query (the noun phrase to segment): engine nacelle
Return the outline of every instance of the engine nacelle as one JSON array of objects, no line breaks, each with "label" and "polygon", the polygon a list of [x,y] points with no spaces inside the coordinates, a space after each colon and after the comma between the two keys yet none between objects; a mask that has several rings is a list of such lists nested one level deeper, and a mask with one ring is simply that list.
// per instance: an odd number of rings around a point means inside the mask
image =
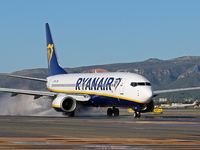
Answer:
[{"label": "engine nacelle", "polygon": [[53,100],[52,105],[56,111],[67,112],[71,112],[75,110],[76,106],[76,100],[72,97],[71,97],[66,94],[60,94],[62,93],[58,94],[58,96]]},{"label": "engine nacelle", "polygon": [[140,112],[143,113],[148,112],[152,112],[154,109],[154,102],[152,98],[151,102],[146,105],[145,105],[142,107]]}]

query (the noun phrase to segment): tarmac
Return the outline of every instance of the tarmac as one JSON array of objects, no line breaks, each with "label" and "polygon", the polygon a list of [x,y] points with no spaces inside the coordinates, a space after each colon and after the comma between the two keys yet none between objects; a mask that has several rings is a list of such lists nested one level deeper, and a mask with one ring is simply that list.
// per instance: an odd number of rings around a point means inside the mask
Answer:
[{"label": "tarmac", "polygon": [[49,116],[0,116],[0,149],[200,149],[200,115],[189,115],[147,114],[143,114],[141,118],[135,119],[131,114],[121,115],[118,117],[107,117],[106,115],[95,113],[96,114],[81,116],[76,116],[72,118]]}]

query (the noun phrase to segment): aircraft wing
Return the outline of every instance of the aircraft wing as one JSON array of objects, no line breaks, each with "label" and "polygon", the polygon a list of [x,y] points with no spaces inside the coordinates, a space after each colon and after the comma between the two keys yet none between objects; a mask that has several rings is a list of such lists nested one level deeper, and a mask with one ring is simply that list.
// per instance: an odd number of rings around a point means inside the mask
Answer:
[{"label": "aircraft wing", "polygon": [[11,97],[12,96],[16,96],[18,94],[33,95],[35,96],[34,99],[38,98],[42,96],[46,96],[53,97],[57,95],[58,94],[54,92],[50,92],[46,91],[48,92],[42,91],[28,90],[18,89],[4,88],[0,88],[0,91],[12,93]]},{"label": "aircraft wing", "polygon": [[154,91],[154,97],[160,94],[170,93],[177,92],[187,91],[196,90],[200,90],[200,87],[193,87],[189,88],[182,88],[176,89],[162,90],[158,90]]},{"label": "aircraft wing", "polygon": [[[11,95],[12,97],[17,95],[19,94],[32,95],[34,96],[34,100],[35,99],[39,98],[43,96],[46,96],[54,98],[60,93],[45,91],[27,90],[19,89],[4,88],[0,88],[0,91],[12,93]],[[76,101],[86,101],[90,100],[90,96],[89,95],[81,94],[71,94],[66,93],[66,97],[67,96],[73,97]]]},{"label": "aircraft wing", "polygon": [[[47,91],[42,91],[30,90],[18,89],[4,88],[0,88],[0,91],[12,93],[11,96],[15,96],[19,94],[32,95],[34,96],[34,100],[35,99],[39,98],[43,96],[47,96],[50,97],[55,98],[59,93]],[[90,100],[90,96],[88,95],[82,94],[66,93],[66,95],[72,97],[77,101],[86,101]],[[9,74],[1,74],[0,72],[0,75],[5,76],[19,78],[32,80],[37,81],[47,82],[47,80],[45,79],[31,77],[21,76]]]},{"label": "aircraft wing", "polygon": [[31,77],[21,76],[9,74],[4,74],[0,73],[1,77],[2,76],[12,77],[25,79],[37,81],[47,82],[47,80],[45,79],[37,78]]}]

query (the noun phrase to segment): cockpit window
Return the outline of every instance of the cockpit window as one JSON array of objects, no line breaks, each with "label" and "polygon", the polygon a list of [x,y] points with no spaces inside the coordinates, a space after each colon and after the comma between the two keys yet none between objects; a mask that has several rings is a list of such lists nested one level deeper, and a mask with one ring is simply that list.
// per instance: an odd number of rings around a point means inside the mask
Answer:
[{"label": "cockpit window", "polygon": [[137,83],[135,82],[131,82],[131,86],[135,87],[136,85],[137,87]]},{"label": "cockpit window", "polygon": [[138,86],[145,86],[145,83],[143,82],[138,82]]},{"label": "cockpit window", "polygon": [[151,83],[147,82],[131,82],[131,84],[130,85],[134,87],[139,86],[151,86]]},{"label": "cockpit window", "polygon": [[147,82],[146,83],[147,86],[151,86],[151,83]]}]

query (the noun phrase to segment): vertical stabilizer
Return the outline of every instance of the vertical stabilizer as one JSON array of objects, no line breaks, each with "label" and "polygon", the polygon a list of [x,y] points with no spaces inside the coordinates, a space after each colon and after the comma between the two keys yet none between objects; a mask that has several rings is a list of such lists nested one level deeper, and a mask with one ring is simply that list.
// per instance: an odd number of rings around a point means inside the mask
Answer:
[{"label": "vertical stabilizer", "polygon": [[197,99],[193,104],[193,105],[197,105]]},{"label": "vertical stabilizer", "polygon": [[48,62],[48,66],[49,76],[60,74],[67,74],[67,73],[59,64],[56,52],[55,45],[54,45],[52,37],[50,28],[48,23],[45,24],[46,28],[46,36],[47,50]]}]

